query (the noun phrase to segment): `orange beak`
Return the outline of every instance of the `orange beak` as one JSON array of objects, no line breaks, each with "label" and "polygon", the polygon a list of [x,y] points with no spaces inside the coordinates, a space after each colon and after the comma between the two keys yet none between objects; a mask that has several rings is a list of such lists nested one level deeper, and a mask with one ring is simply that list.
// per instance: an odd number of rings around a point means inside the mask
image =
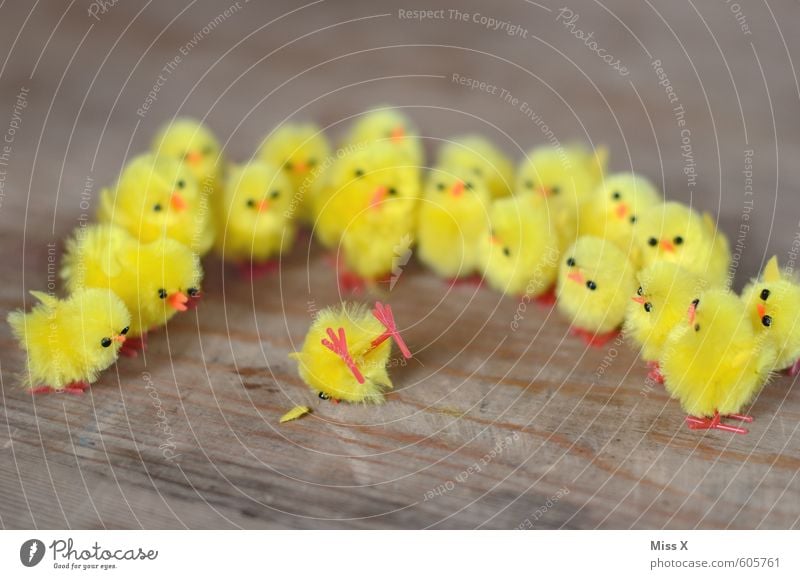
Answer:
[{"label": "orange beak", "polygon": [[190,298],[185,294],[179,291],[169,295],[167,299],[167,303],[174,309],[182,312],[188,310],[187,304]]},{"label": "orange beak", "polygon": [[693,303],[689,306],[688,313],[688,321],[690,326],[694,324],[696,316],[696,307]]},{"label": "orange beak", "polygon": [[662,240],[660,243],[661,248],[665,251],[666,251],[670,253],[674,253],[675,249],[674,245],[671,241],[667,240]]},{"label": "orange beak", "polygon": [[757,306],[758,315],[759,317],[763,317],[766,313],[766,307],[762,304],[758,303]]},{"label": "orange beak", "polygon": [[489,240],[492,245],[499,245],[500,243],[500,241],[498,237],[494,235],[490,235]]},{"label": "orange beak", "polygon": [[635,302],[643,305],[645,302],[645,298],[642,296],[635,296],[631,299]]},{"label": "orange beak", "polygon": [[581,283],[581,284],[585,282],[585,279],[583,275],[578,271],[573,271],[567,274],[567,278],[577,283]]},{"label": "orange beak", "polygon": [[124,343],[126,339],[126,336],[121,334],[117,335],[112,338],[114,342]]},{"label": "orange beak", "polygon": [[392,141],[396,143],[401,141],[405,136],[405,131],[403,126],[399,125],[392,129],[391,133],[391,137]]},{"label": "orange beak", "polygon": [[462,196],[464,191],[465,185],[462,181],[458,180],[453,186],[451,190],[452,195],[457,198]]},{"label": "orange beak", "polygon": [[259,213],[263,213],[269,210],[270,203],[269,205],[269,200],[265,199],[263,199],[256,204],[256,208]]},{"label": "orange beak", "polygon": [[387,194],[387,188],[383,186],[380,186],[373,191],[372,196],[370,202],[370,207],[374,208],[381,204],[385,198]]},{"label": "orange beak", "polygon": [[185,161],[191,165],[196,165],[203,161],[203,154],[197,151],[186,152]]},{"label": "orange beak", "polygon": [[177,192],[173,192],[170,199],[171,206],[177,211],[181,212],[187,209],[188,205],[183,197]]},{"label": "orange beak", "polygon": [[550,190],[547,186],[542,185],[536,188],[536,190],[544,197],[548,197],[550,194]]},{"label": "orange beak", "polygon": [[623,203],[621,203],[617,206],[616,210],[616,214],[618,218],[623,219],[626,217],[629,212],[629,208],[627,204]]},{"label": "orange beak", "polygon": [[296,173],[305,173],[308,169],[308,164],[305,162],[301,161],[297,161],[292,164],[293,171]]}]

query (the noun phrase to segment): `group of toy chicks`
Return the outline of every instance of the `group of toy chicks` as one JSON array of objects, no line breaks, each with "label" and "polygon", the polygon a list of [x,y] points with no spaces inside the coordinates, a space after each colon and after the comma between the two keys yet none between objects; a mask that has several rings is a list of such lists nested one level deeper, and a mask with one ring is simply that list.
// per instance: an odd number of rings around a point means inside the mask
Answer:
[{"label": "group of toy chicks", "polygon": [[[678,202],[668,202],[648,179],[633,173],[607,174],[607,150],[580,146],[540,146],[528,152],[518,166],[490,141],[474,134],[456,137],[439,148],[434,166],[427,171],[422,138],[408,116],[389,106],[367,111],[353,123],[335,153],[323,129],[312,123],[285,123],[267,135],[248,163],[229,164],[223,158],[219,141],[202,123],[182,118],[168,123],[155,137],[150,151],[129,161],[114,186],[102,191],[97,225],[77,230],[69,241],[61,273],[70,296],[65,300],[34,292],[41,303],[30,314],[12,313],[8,320],[28,354],[28,386],[81,391],[122,352],[142,350],[147,332],[164,325],[175,312],[190,308],[200,296],[201,257],[213,250],[248,278],[269,272],[293,245],[299,228],[306,227],[324,247],[335,251],[340,287],[359,291],[391,278],[413,250],[421,263],[450,283],[480,279],[497,291],[556,307],[570,322],[573,333],[592,345],[602,345],[624,328],[651,369],[651,378],[663,383],[689,414],[688,426],[745,432],[722,419],[750,420],[739,414],[766,382],[771,372],[785,367],[800,370],[800,313],[792,307],[800,296],[800,284],[770,260],[761,279],[751,281],[740,298],[728,289],[729,245],[712,218]],[[399,333],[390,307],[377,302],[373,309],[347,303],[324,310],[315,318],[297,358],[301,378],[323,399],[380,402],[391,383],[386,369],[393,340],[405,358],[412,355]]]}]

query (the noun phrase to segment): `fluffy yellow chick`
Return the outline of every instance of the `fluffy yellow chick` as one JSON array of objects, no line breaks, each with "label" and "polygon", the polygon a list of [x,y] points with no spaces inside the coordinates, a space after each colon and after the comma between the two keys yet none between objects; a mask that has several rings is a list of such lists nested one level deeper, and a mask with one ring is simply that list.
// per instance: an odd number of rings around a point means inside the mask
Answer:
[{"label": "fluffy yellow chick", "polygon": [[22,377],[23,385],[36,393],[50,391],[81,393],[98,379],[100,373],[115,362],[132,319],[122,300],[107,289],[87,289],[75,292],[67,299],[61,300],[42,292],[29,292],[40,302],[28,313],[18,311],[8,314],[8,322],[20,346],[27,353],[26,370]]},{"label": "fluffy yellow chick", "polygon": [[221,153],[221,147],[219,141],[209,128],[198,120],[184,117],[175,119],[164,124],[157,134],[151,146],[151,151],[158,156],[166,156],[185,163],[195,178],[201,193],[207,197],[211,197],[221,189],[222,181],[222,171],[224,164]]},{"label": "fluffy yellow chick", "polygon": [[[532,200],[510,197],[495,200],[490,207],[490,227],[481,238],[478,252],[481,268],[487,282],[492,288],[508,294],[539,299],[550,295],[557,278],[560,256],[558,238],[543,208],[531,208]],[[540,205],[544,205],[544,200],[539,200]]]},{"label": "fluffy yellow chick", "polygon": [[147,332],[163,326],[176,312],[188,310],[190,299],[199,297],[202,272],[198,257],[185,246],[175,240],[163,238],[147,243],[140,243],[121,228],[109,224],[78,228],[67,242],[61,275],[71,293],[87,288],[110,289],[118,295],[131,313],[129,338],[123,353],[134,356],[137,349],[144,349],[144,337]]},{"label": "fluffy yellow chick", "polygon": [[660,260],[670,261],[706,278],[713,285],[727,285],[728,268],[731,259],[727,237],[717,230],[712,218],[707,214],[701,216],[688,207],[678,202],[668,202],[645,209],[638,218],[634,233],[634,241],[642,266],[646,266]]},{"label": "fluffy yellow chick", "polygon": [[378,142],[390,143],[400,163],[420,167],[424,166],[424,150],[416,128],[409,118],[398,109],[387,106],[382,106],[365,113],[356,120],[344,140],[345,147],[360,147]]},{"label": "fluffy yellow chick", "polygon": [[455,167],[451,169],[437,168],[432,170],[427,181],[420,204],[417,233],[417,257],[438,275],[447,279],[456,279],[474,274],[478,267],[478,246],[488,227],[488,212],[491,195],[484,181],[471,171],[462,167]]},{"label": "fluffy yellow chick", "polygon": [[718,429],[738,433],[747,433],[746,429],[722,423],[723,416],[751,423],[752,418],[738,414],[744,406],[750,402],[767,381],[776,359],[776,352],[764,335],[758,336],[739,297],[724,289],[712,289],[704,292],[690,303],[685,319],[670,332],[663,351],[661,366],[667,391],[678,400],[688,414],[687,423],[691,429]]},{"label": "fluffy yellow chick", "polygon": [[639,261],[636,246],[633,242],[633,230],[638,217],[643,210],[661,203],[663,199],[658,189],[645,177],[632,173],[616,173],[605,178],[584,207],[581,215],[580,230],[582,235],[590,235],[607,239],[622,249],[636,265]]},{"label": "fluffy yellow chick", "polygon": [[393,387],[386,368],[391,352],[391,344],[388,339],[393,338],[405,358],[410,358],[411,354],[398,331],[391,308],[378,302],[370,312],[364,305],[346,303],[336,307],[326,308],[319,313],[308,332],[301,350],[289,355],[297,360],[300,377],[322,399],[331,399],[337,401],[382,403],[384,391]]},{"label": "fluffy yellow chick", "polygon": [[757,332],[765,335],[777,352],[776,369],[788,369],[788,374],[794,377],[800,370],[800,285],[794,277],[781,273],[776,256],[773,256],[767,264],[760,279],[754,279],[743,289],[742,296],[746,309]]},{"label": "fluffy yellow chick", "polygon": [[209,209],[192,174],[184,164],[165,156],[156,156],[148,153],[139,156],[130,161],[123,171],[114,187],[101,190],[98,218],[101,223],[110,223],[120,226],[144,243],[150,242],[165,236],[177,240],[201,255],[206,254],[213,244],[213,231]]},{"label": "fluffy yellow chick", "polygon": [[658,361],[661,356],[669,332],[677,325],[685,319],[688,304],[708,286],[708,282],[701,277],[686,270],[676,264],[665,261],[657,261],[637,273],[639,287],[628,306],[625,323],[625,332],[641,350],[641,356],[651,369],[649,377],[657,382],[664,383]]},{"label": "fluffy yellow chick", "polygon": [[221,218],[217,220],[216,248],[225,260],[237,264],[244,276],[257,276],[273,268],[276,264],[276,258],[289,250],[295,240],[296,228],[290,209],[292,201],[292,187],[288,177],[280,167],[257,160],[244,165],[232,167],[226,182]]},{"label": "fluffy yellow chick", "polygon": [[628,303],[636,288],[635,269],[623,251],[611,243],[600,238],[586,236],[579,239],[567,251],[561,261],[557,289],[557,308],[571,321],[573,333],[582,337],[589,345],[600,346],[615,336],[624,320]]},{"label": "fluffy yellow chick", "polygon": [[439,154],[439,166],[464,170],[484,180],[494,199],[510,195],[514,177],[514,170],[512,162],[499,148],[486,138],[478,135],[466,135],[453,139],[441,147]]},{"label": "fluffy yellow chick", "polygon": [[331,154],[330,145],[321,128],[313,123],[287,123],[282,125],[267,136],[258,150],[257,157],[268,163],[282,168],[291,183],[292,189],[292,201],[289,209],[302,223],[313,223],[312,214],[313,198],[319,195],[323,183],[324,171]]}]

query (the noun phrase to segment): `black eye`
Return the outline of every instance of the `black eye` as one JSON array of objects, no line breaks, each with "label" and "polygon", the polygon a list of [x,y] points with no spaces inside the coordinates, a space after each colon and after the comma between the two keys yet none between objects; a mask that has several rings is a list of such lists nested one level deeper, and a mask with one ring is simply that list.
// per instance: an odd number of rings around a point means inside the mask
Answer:
[{"label": "black eye", "polygon": [[644,310],[649,313],[650,312],[652,311],[653,307],[651,302],[645,302],[644,305]]},{"label": "black eye", "polygon": [[528,189],[532,189],[534,188],[534,184],[533,181],[529,180],[527,180],[526,182],[525,180],[524,186]]},{"label": "black eye", "polygon": [[327,394],[323,392],[319,392],[318,395],[319,398],[323,400],[329,400],[330,398],[331,397]]},{"label": "black eye", "polygon": [[180,189],[186,188],[185,187],[186,184],[184,180],[180,180],[178,181],[177,182],[177,187]]},{"label": "black eye", "polygon": [[762,324],[766,327],[769,327],[772,323],[772,317],[769,315],[764,315],[761,319]]},{"label": "black eye", "polygon": [[248,199],[246,203],[247,206],[251,208],[254,207],[255,207],[256,204],[254,199]]},{"label": "black eye", "polygon": [[106,348],[110,346],[111,346],[112,342],[111,338],[107,337],[103,337],[100,343],[102,347]]},{"label": "black eye", "polygon": [[193,287],[192,287],[188,289],[187,292],[190,297],[195,297],[199,294],[199,290],[197,288]]},{"label": "black eye", "polygon": [[509,248],[508,247],[504,247],[503,250],[502,249],[504,255],[508,257],[511,255],[511,252]]},{"label": "black eye", "polygon": [[437,185],[437,189],[440,191],[444,191],[446,188],[445,184],[443,183],[438,183]]},{"label": "black eye", "polygon": [[270,193],[270,197],[273,199],[277,199],[280,195],[280,191],[276,190]]},{"label": "black eye", "polygon": [[593,291],[597,289],[597,285],[594,281],[590,280],[586,282],[586,285],[588,289]]},{"label": "black eye", "polygon": [[655,237],[651,237],[650,239],[649,237],[648,243],[651,247],[655,247],[658,243],[658,241]]},{"label": "black eye", "polygon": [[168,298],[168,294],[166,290],[162,288],[158,290],[158,292],[159,298],[164,299]]},{"label": "black eye", "polygon": [[120,333],[123,335],[126,335],[129,331],[129,326],[127,326],[123,328]]},{"label": "black eye", "polygon": [[643,294],[643,289],[640,285],[639,288],[637,290],[637,295],[642,296]]},{"label": "black eye", "polygon": [[576,264],[576,262],[574,258],[570,257],[566,260],[566,265],[570,267],[574,267]]},{"label": "black eye", "polygon": [[612,193],[612,199],[617,200],[621,199],[621,195],[620,193],[615,191],[615,192]]},{"label": "black eye", "polygon": [[388,193],[390,195],[395,195],[397,194],[397,190],[396,189],[392,187],[393,188],[389,188]]},{"label": "black eye", "polygon": [[471,182],[467,182],[465,185],[466,189],[468,190],[472,190],[473,188],[473,184]]},{"label": "black eye", "polygon": [[694,328],[695,332],[698,332],[700,330],[700,326],[699,324],[695,324]]},{"label": "black eye", "polygon": [[560,187],[558,186],[553,186],[551,189],[551,193],[555,195],[560,193]]},{"label": "black eye", "polygon": [[154,211],[158,212],[162,211],[163,208],[161,204],[155,204],[153,208]]},{"label": "black eye", "polygon": [[358,178],[362,177],[364,175],[364,171],[361,169],[356,169],[354,173],[355,177]]},{"label": "black eye", "polygon": [[695,309],[699,306],[699,303],[700,301],[698,297],[697,299],[695,299],[691,302]]},{"label": "black eye", "polygon": [[766,301],[768,298],[770,294],[770,290],[765,288],[765,289],[762,290],[760,296],[761,300]]},{"label": "black eye", "polygon": [[676,236],[673,241],[675,245],[679,245],[683,244],[684,240],[681,236]]},{"label": "black eye", "polygon": [[634,215],[632,215],[629,220],[632,224],[636,222],[637,220],[636,216]]}]

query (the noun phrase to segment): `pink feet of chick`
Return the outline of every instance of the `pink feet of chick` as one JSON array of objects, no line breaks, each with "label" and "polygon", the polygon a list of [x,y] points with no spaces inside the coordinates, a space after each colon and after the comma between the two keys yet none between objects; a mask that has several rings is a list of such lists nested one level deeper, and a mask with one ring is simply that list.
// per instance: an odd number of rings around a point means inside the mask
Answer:
[{"label": "pink feet of chick", "polygon": [[754,419],[750,416],[735,414],[730,414],[723,417],[716,411],[714,416],[710,418],[706,417],[696,417],[690,416],[686,417],[686,422],[689,428],[693,430],[706,430],[715,429],[738,434],[748,434],[749,431],[745,428],[730,425],[721,422],[722,418],[727,418],[743,422],[752,423]]},{"label": "pink feet of chick", "polygon": [[572,327],[570,330],[571,335],[581,338],[587,346],[596,347],[601,347],[613,340],[621,333],[618,329],[607,333],[599,334],[580,328]]},{"label": "pink feet of chick", "polygon": [[54,393],[66,393],[76,395],[82,395],[90,386],[90,384],[86,382],[81,381],[68,384],[64,389],[55,389],[49,386],[44,385],[31,389],[31,393],[35,395]]}]

